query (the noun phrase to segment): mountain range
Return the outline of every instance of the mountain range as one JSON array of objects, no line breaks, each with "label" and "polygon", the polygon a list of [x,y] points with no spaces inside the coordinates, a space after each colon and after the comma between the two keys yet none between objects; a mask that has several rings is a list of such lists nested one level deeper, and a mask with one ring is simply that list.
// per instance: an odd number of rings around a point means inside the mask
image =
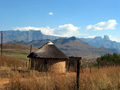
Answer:
[{"label": "mountain range", "polygon": [[27,31],[23,31],[15,30],[17,31],[13,30],[9,30],[7,31],[3,31],[3,35],[4,43],[14,41],[20,41],[29,42],[33,40],[47,39],[49,39],[53,40],[58,38],[59,37],[47,35],[43,34],[39,29],[39,31],[31,30]]},{"label": "mountain range", "polygon": [[[97,58],[99,56],[103,55],[107,53],[112,53],[114,52],[110,50],[103,47],[95,47],[90,45],[75,37],[71,37],[69,38],[59,38],[51,41],[55,44],[55,45],[67,55],[70,56],[78,56],[82,57],[81,56],[85,59],[85,58],[88,59],[93,58]],[[11,43],[18,43],[28,45],[32,45],[34,47],[39,48],[43,45],[49,41],[51,40],[49,39],[44,39],[40,40],[34,40],[30,42],[26,42],[22,41],[16,42],[15,41]]]},{"label": "mountain range", "polygon": [[[27,31],[23,31],[15,30],[17,31],[13,30],[9,30],[7,31],[3,31],[3,35],[4,43],[9,42],[17,41],[18,42],[30,42],[36,40],[47,39],[54,40],[59,38],[59,37],[47,35],[43,34],[39,29],[39,31],[31,30]],[[103,38],[99,36],[98,36],[94,38],[78,38],[84,42],[88,43],[90,45],[97,47],[104,47],[112,50],[116,52],[120,52],[120,43],[115,41],[111,41],[107,35],[105,35],[104,38]]]},{"label": "mountain range", "polygon": [[37,47],[38,48],[40,47],[49,41],[52,41],[55,45],[69,56],[84,56],[84,58],[94,58],[107,53],[120,52],[120,44],[119,42],[111,41],[107,35],[104,36],[104,38],[100,37],[90,38],[78,38],[74,37],[66,38],[62,38],[54,36],[46,35],[44,34],[40,31],[31,30],[27,31],[23,31],[15,30],[17,31],[11,30],[7,31],[3,31],[4,40],[5,44],[6,42],[9,43],[19,43],[29,45],[33,45],[33,47]]},{"label": "mountain range", "polygon": [[103,38],[99,36],[94,38],[81,38],[79,39],[89,44],[90,45],[97,47],[104,47],[112,50],[116,52],[120,52],[120,43],[115,41],[111,41],[107,35],[103,35],[105,36]]}]

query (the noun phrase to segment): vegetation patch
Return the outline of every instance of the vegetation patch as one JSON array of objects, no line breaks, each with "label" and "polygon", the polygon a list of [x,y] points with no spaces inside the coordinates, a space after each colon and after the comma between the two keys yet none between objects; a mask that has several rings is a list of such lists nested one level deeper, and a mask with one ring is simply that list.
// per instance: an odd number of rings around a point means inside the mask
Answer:
[{"label": "vegetation patch", "polygon": [[107,54],[98,58],[97,59],[98,64],[103,67],[104,66],[116,66],[120,65],[120,54],[116,53],[112,53],[114,54]]}]

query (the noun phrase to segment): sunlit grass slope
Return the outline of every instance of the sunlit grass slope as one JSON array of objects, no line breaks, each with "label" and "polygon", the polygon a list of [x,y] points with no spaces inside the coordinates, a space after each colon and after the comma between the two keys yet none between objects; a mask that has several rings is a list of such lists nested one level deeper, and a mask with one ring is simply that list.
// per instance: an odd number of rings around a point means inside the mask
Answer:
[{"label": "sunlit grass slope", "polygon": [[[30,46],[16,43],[4,43],[3,46],[3,55],[8,57],[15,58],[19,60],[27,60],[28,59],[27,56],[30,52]],[[32,48],[32,51],[38,50],[36,48]],[[0,50],[1,50],[1,49],[0,48]]]}]

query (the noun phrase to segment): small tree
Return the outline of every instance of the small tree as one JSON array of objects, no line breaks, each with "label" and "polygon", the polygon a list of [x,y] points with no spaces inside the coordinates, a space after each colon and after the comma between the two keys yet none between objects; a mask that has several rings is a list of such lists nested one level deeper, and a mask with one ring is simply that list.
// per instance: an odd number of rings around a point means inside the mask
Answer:
[{"label": "small tree", "polygon": [[120,65],[120,55],[118,53],[114,53],[112,54],[107,54],[103,56],[97,58],[97,63],[98,61],[99,65],[103,67],[103,66],[107,66]]}]

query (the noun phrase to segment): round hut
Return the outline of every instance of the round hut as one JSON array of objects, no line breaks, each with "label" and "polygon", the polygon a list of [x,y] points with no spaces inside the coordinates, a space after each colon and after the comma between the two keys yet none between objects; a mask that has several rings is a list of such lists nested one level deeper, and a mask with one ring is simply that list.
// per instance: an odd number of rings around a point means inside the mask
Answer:
[{"label": "round hut", "polygon": [[59,72],[64,73],[65,71],[65,67],[66,63],[65,65],[67,59],[69,58],[61,51],[50,41],[47,42],[49,43],[47,43],[40,48],[36,51],[29,54],[28,57],[31,58],[31,69],[39,70],[40,71],[44,71],[42,72],[46,71],[55,72]]}]

